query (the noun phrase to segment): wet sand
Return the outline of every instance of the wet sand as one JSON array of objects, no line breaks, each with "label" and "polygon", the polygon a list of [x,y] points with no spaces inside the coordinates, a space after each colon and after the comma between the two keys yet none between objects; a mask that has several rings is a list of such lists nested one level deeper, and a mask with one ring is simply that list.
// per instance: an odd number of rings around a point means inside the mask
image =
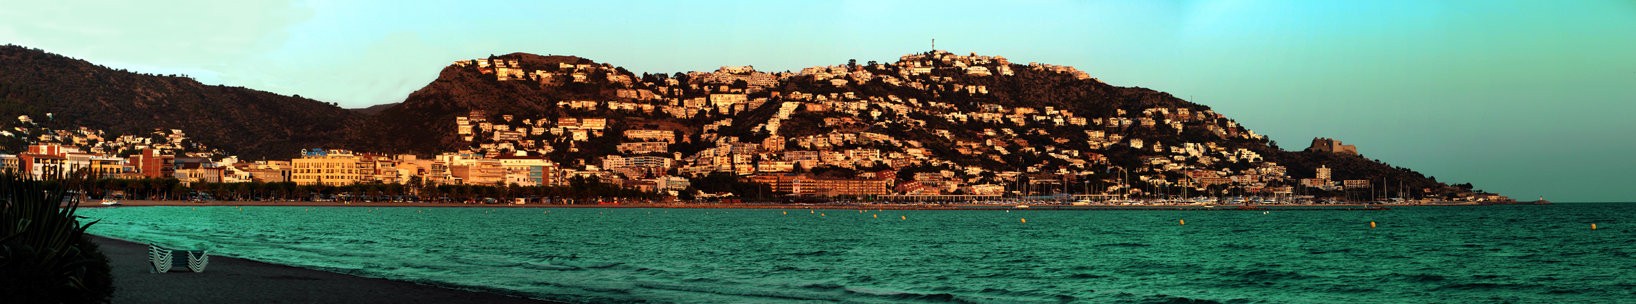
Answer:
[{"label": "wet sand", "polygon": [[111,303],[472,303],[556,303],[496,294],[452,289],[377,278],[368,278],[221,256],[211,256],[205,272],[195,273],[181,268],[165,273],[150,273],[146,244],[92,235],[93,241],[100,245],[101,251],[108,256],[116,290]]}]

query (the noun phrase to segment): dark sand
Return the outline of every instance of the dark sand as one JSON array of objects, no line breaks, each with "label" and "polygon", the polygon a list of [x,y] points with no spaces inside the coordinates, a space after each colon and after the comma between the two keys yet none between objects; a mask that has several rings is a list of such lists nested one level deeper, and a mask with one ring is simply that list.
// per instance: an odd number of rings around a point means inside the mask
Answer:
[{"label": "dark sand", "polygon": [[182,268],[166,273],[150,273],[147,258],[147,245],[93,235],[92,239],[99,244],[102,252],[108,256],[116,290],[112,302],[117,303],[554,303],[494,294],[444,288],[376,278],[368,278],[220,256],[211,256],[205,272],[195,273]]}]

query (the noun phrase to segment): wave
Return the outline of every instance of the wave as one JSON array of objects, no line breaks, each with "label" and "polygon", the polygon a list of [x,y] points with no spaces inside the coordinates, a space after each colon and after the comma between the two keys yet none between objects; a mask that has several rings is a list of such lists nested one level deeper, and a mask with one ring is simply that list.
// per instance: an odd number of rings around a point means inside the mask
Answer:
[{"label": "wave", "polygon": [[1465,283],[1463,284],[1456,284],[1440,286],[1436,288],[1432,289],[1432,291],[1452,290],[1477,290],[1481,291],[1492,290],[1515,290],[1523,288],[1534,288],[1541,287],[1541,285],[1533,284],[1492,283]]},{"label": "wave", "polygon": [[1097,247],[1150,247],[1153,245],[1134,243],[1110,243],[1108,244],[1101,244],[1095,246]]},{"label": "wave", "polygon": [[1443,281],[1447,279],[1446,277],[1440,275],[1430,274],[1400,274],[1395,273],[1387,275],[1381,277],[1381,281],[1395,281],[1399,280],[1413,282],[1434,282]]},{"label": "wave", "polygon": [[1212,272],[1214,274],[1245,282],[1274,282],[1286,280],[1295,280],[1314,279],[1318,277],[1294,272],[1266,269],[1251,269],[1247,270],[1241,269],[1235,269],[1231,270]]}]

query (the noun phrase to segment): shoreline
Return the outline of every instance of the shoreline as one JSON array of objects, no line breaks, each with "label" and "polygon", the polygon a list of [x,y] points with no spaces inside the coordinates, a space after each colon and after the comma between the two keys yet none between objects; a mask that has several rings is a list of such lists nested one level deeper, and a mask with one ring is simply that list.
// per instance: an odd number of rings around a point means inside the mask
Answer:
[{"label": "shoreline", "polygon": [[486,292],[459,289],[379,278],[372,278],[211,254],[205,272],[196,273],[183,269],[162,273],[150,273],[147,244],[87,233],[87,235],[108,258],[110,271],[116,289],[110,301],[116,303],[410,303],[561,303]]},{"label": "shoreline", "polygon": [[[841,204],[832,205],[759,203],[717,204],[683,204],[679,203],[661,204],[585,205],[525,204],[406,203],[402,202],[362,203],[314,202],[306,201],[213,201],[201,202],[185,201],[121,200],[119,206],[104,206],[93,203],[82,203],[81,208],[161,206],[234,206],[238,207],[257,206],[320,207],[411,207],[434,208],[439,207],[462,208],[655,208],[678,209],[850,209],[904,210],[1029,210],[1089,211],[1102,210],[1146,210],[1155,211],[1164,210],[1187,211],[1246,210],[1309,210],[1388,210],[1393,207],[1434,206],[1481,206],[1476,203],[1440,204],[1312,204],[1290,205],[1049,205],[1015,204]],[[1027,205],[1027,208],[1014,208],[1018,205]]]}]

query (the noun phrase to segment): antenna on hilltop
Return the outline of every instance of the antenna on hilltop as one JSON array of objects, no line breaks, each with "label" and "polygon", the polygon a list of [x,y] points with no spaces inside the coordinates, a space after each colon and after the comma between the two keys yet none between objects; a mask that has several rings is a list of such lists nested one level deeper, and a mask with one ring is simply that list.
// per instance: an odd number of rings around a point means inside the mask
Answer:
[{"label": "antenna on hilltop", "polygon": [[936,38],[932,39],[932,50],[936,51],[935,43],[935,39]]}]

